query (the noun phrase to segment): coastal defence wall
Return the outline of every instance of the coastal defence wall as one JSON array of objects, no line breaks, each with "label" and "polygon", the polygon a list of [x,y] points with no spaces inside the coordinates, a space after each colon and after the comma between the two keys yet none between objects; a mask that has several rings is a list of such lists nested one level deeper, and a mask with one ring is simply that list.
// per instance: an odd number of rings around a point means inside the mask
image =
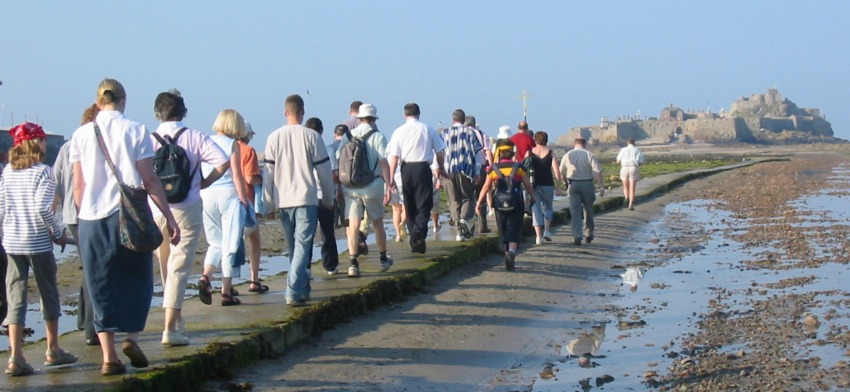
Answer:
[{"label": "coastal defence wall", "polygon": [[733,140],[750,141],[754,139],[752,131],[761,129],[761,119],[747,119],[739,117],[730,117],[726,118],[699,118],[680,121],[676,120],[657,120],[623,121],[612,124],[605,128],[597,126],[571,128],[569,132],[558,139],[557,144],[569,146],[578,135],[588,140],[594,139],[602,143],[615,143],[630,138],[637,140],[657,140],[666,142],[681,137],[695,141],[716,142]]}]

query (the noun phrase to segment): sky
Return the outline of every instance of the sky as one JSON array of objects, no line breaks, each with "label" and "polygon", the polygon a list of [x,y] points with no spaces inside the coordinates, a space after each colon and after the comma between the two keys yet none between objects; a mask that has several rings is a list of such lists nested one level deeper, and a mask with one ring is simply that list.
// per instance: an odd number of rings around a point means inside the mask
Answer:
[{"label": "sky", "polygon": [[175,87],[181,91],[189,110],[185,125],[210,132],[217,114],[226,107],[238,110],[258,133],[252,144],[261,151],[269,134],[284,124],[283,102],[290,93],[304,97],[307,117],[319,117],[328,131],[348,117],[348,105],[355,99],[374,104],[378,110],[378,127],[387,135],[403,123],[403,104],[416,101],[422,109],[422,120],[436,128],[450,124],[452,111],[459,108],[477,117],[482,130],[494,137],[500,125],[515,126],[523,117],[522,91],[528,91],[527,116],[531,130],[546,130],[552,141],[573,127],[599,124],[602,116],[656,115],[670,103],[685,109],[728,110],[733,100],[775,87],[800,107],[819,107],[839,137],[850,140],[850,41],[850,1],[685,1],[502,1],[498,0],[374,1],[32,1],[0,0],[0,129],[28,120],[42,124],[48,132],[68,136],[78,127],[83,109],[94,102],[97,85],[104,78],[115,78],[124,85],[128,95],[126,115],[153,130],[159,124],[152,113],[156,94]]}]

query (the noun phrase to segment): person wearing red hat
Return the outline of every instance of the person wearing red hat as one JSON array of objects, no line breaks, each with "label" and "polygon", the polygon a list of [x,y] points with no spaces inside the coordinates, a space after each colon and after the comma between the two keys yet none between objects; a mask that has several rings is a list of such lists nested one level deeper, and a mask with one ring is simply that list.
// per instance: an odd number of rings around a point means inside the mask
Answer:
[{"label": "person wearing red hat", "polygon": [[27,362],[23,354],[23,334],[26,316],[27,300],[27,281],[31,265],[42,301],[42,309],[47,339],[46,359],[43,364],[47,367],[71,364],[77,361],[77,357],[61,349],[59,345],[58,320],[61,313],[56,279],[57,269],[52,244],[65,245],[66,237],[60,229],[51,207],[55,194],[55,181],[50,167],[43,163],[46,151],[46,135],[41,126],[28,122],[19,125],[10,130],[14,143],[10,153],[10,163],[0,178],[0,228],[9,263],[6,278],[6,297],[9,303],[6,317],[2,325],[8,326],[10,345],[10,357],[4,373],[11,376],[25,376],[33,373],[33,369]]}]

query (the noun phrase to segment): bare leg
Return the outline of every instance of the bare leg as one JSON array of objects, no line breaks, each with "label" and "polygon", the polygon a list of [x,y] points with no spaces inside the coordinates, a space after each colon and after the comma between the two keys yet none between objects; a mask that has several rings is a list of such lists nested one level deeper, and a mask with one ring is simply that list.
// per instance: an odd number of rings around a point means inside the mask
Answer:
[{"label": "bare leg", "polygon": [[260,282],[259,269],[261,249],[261,243],[260,230],[258,229],[251,232],[248,236],[248,242],[250,249],[249,257],[250,269],[250,278],[252,282]]},{"label": "bare leg", "polygon": [[375,235],[376,242],[379,252],[386,252],[387,249],[386,244],[386,235],[382,220],[381,218],[373,220],[372,225]]},{"label": "bare leg", "polygon": [[25,362],[24,351],[22,350],[23,342],[23,332],[24,326],[20,324],[8,324],[8,333],[10,344],[10,357],[18,359],[18,362]]},{"label": "bare leg", "polygon": [[352,256],[357,255],[358,248],[360,223],[360,218],[357,216],[351,217],[348,218],[349,224],[347,231],[347,241],[349,253]]},{"label": "bare leg", "polygon": [[100,341],[100,345],[102,350],[103,362],[106,363],[117,363],[120,361],[116,350],[114,346],[114,332],[104,331],[102,332],[98,332],[98,337]]},{"label": "bare leg", "polygon": [[402,215],[403,213],[402,208],[403,208],[401,204],[392,204],[392,219],[398,241],[401,242],[403,238],[402,222]]},{"label": "bare leg", "polygon": [[635,196],[635,192],[637,180],[631,179],[629,181],[629,204],[630,208],[632,208],[634,204]]}]

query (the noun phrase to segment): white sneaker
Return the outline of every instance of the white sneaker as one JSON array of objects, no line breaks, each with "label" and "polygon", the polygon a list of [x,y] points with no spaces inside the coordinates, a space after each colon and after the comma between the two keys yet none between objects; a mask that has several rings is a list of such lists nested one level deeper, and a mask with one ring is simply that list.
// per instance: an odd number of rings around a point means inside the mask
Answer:
[{"label": "white sneaker", "polygon": [[550,232],[549,231],[545,231],[543,235],[543,239],[547,241],[552,241],[552,236]]},{"label": "white sneaker", "polygon": [[462,235],[458,234],[457,236],[456,234],[456,240],[457,242],[461,242],[465,241],[466,238]]},{"label": "white sneaker", "polygon": [[542,245],[544,241],[543,237],[536,237],[536,245]]},{"label": "white sneaker", "polygon": [[468,223],[465,219],[460,219],[457,225],[457,228],[459,233],[466,238],[471,238],[472,236],[472,232],[470,231],[470,227]]},{"label": "white sneaker", "polygon": [[495,212],[494,209],[491,208],[488,213],[488,217],[493,217],[495,216]]},{"label": "white sneaker", "polygon": [[358,266],[351,265],[353,266],[350,266],[347,273],[349,277],[359,277],[360,275],[360,271]]},{"label": "white sneaker", "polygon": [[393,260],[392,258],[388,256],[386,260],[380,262],[380,272],[387,272],[393,264]]},{"label": "white sneaker", "polygon": [[172,332],[166,329],[163,332],[161,341],[162,345],[170,347],[181,346],[186,346],[190,343],[189,339],[185,334],[178,331]]},{"label": "white sneaker", "polygon": [[328,275],[336,275],[338,272],[338,267],[330,271],[327,271]]}]

